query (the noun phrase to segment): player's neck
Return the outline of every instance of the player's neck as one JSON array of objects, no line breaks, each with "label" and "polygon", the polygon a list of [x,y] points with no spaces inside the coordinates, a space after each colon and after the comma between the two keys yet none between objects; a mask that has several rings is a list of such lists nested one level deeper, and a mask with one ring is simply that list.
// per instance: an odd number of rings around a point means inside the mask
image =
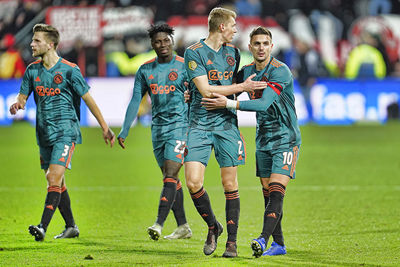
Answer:
[{"label": "player's neck", "polygon": [[262,70],[267,66],[271,59],[271,58],[270,54],[267,59],[263,61],[259,61],[255,60],[256,70],[258,71]]},{"label": "player's neck", "polygon": [[162,63],[167,63],[171,62],[173,58],[173,54],[170,55],[165,57],[159,57],[158,55],[157,61],[158,59],[158,63],[164,64]]},{"label": "player's neck", "polygon": [[215,51],[218,52],[221,47],[224,43],[224,42],[220,34],[216,33],[210,33],[208,37],[204,40],[204,43],[209,47]]},{"label": "player's neck", "polygon": [[56,51],[48,51],[44,56],[43,54],[42,61],[43,65],[46,69],[50,69],[51,68],[58,62],[59,58],[59,57]]}]

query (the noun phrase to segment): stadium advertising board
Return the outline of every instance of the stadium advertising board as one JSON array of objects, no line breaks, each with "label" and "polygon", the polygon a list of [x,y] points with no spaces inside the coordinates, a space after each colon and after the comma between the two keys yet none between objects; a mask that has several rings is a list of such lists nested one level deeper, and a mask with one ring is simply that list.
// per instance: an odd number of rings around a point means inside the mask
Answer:
[{"label": "stadium advertising board", "polygon": [[151,9],[138,6],[130,6],[132,7],[120,8],[108,8],[104,10],[103,15],[103,33],[104,37],[109,37],[113,36],[117,34],[122,34],[126,35],[131,34],[137,32],[145,32],[150,26],[153,20],[153,13]]},{"label": "stadium advertising board", "polygon": [[339,124],[343,125],[350,124],[361,121],[375,121],[383,123],[387,118],[387,107],[393,103],[399,103],[400,97],[400,81],[397,79],[380,80],[357,80],[353,81],[341,80],[321,80],[311,89],[311,101],[313,109],[312,117],[315,122],[322,125],[333,124]]},{"label": "stadium advertising board", "polygon": [[95,47],[101,44],[103,36],[102,33],[102,18],[103,6],[74,7],[70,6],[60,6],[58,7],[52,7],[47,10],[46,17],[46,23],[52,25],[58,29],[62,37],[60,41],[60,48],[65,47],[73,47],[75,41],[79,39],[86,45],[84,46]]},{"label": "stadium advertising board", "polygon": [[[313,109],[312,120],[316,123],[322,125],[328,125],[332,124],[345,125],[361,121],[385,122],[387,118],[387,107],[393,103],[400,103],[400,80],[390,79],[380,81],[372,80],[355,81],[322,79],[311,89],[311,101]],[[134,78],[90,78],[86,80],[91,88],[91,94],[99,106],[106,120],[111,126],[120,127],[124,121],[125,112],[131,98]],[[32,95],[28,100],[26,109],[18,112],[16,117],[12,117],[9,113],[9,106],[14,102],[22,80],[16,79],[0,81],[0,121],[0,125],[11,125],[13,118],[29,120],[28,121],[35,123],[35,105]],[[304,98],[295,82],[296,109],[300,125],[310,121],[310,115],[307,111]],[[81,126],[98,126],[96,121],[82,100],[81,111]],[[244,126],[252,126],[256,124],[254,112],[242,112],[238,111],[239,125]],[[247,99],[246,94],[239,95],[239,100]]]}]

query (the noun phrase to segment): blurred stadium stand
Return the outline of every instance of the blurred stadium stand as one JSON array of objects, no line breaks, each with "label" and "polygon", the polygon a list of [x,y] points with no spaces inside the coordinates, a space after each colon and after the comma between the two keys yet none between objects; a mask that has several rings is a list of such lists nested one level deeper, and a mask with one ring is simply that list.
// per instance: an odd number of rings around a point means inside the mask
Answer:
[{"label": "blurred stadium stand", "polygon": [[[249,33],[254,26],[262,25],[267,27],[272,31],[274,46],[273,55],[284,62],[290,67],[295,78],[299,83],[299,93],[305,102],[309,102],[313,109],[305,108],[306,121],[312,120],[321,123],[317,113],[321,110],[312,101],[331,90],[335,91],[333,79],[339,79],[335,85],[356,92],[360,89],[363,97],[346,98],[346,92],[341,93],[344,98],[338,102],[329,102],[328,109],[346,103],[343,107],[347,110],[353,106],[355,100],[370,99],[371,95],[366,89],[372,83],[376,92],[390,88],[398,93],[386,92],[391,100],[380,100],[388,105],[399,102],[398,83],[396,77],[400,76],[400,0],[358,0],[354,1],[334,0],[232,0],[228,1],[212,0],[117,0],[113,1],[101,0],[76,1],[72,0],[1,0],[0,5],[0,56],[7,51],[5,36],[13,35],[15,39],[15,47],[26,65],[33,61],[30,46],[33,25],[42,22],[54,25],[61,32],[60,55],[73,62],[77,63],[86,77],[114,77],[133,76],[142,63],[155,56],[151,49],[146,30],[152,23],[167,22],[175,28],[175,51],[182,56],[186,47],[207,35],[207,15],[212,8],[221,6],[235,10],[239,15],[237,19],[238,30],[233,43],[241,49],[242,57],[241,65],[250,63],[253,59],[247,50]],[[377,104],[374,110],[365,111],[352,116],[358,120],[364,115],[363,119],[382,120],[380,116],[382,107]],[[375,53],[354,53],[366,46]],[[354,86],[342,85],[342,81]],[[0,65],[1,69],[9,66]]]}]

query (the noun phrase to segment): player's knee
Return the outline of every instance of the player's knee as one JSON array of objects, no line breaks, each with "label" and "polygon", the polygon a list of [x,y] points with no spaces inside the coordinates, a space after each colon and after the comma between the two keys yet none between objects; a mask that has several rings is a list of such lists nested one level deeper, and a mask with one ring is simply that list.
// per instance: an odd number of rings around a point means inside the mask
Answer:
[{"label": "player's knee", "polygon": [[229,192],[234,191],[238,189],[238,185],[237,180],[233,180],[234,179],[230,180],[224,180],[223,183],[223,187],[225,191],[225,192]]},{"label": "player's knee", "polygon": [[46,178],[49,186],[61,186],[62,182],[62,177],[64,176],[55,172],[50,172],[49,170],[46,174]]},{"label": "player's knee", "polygon": [[186,185],[190,192],[192,193],[197,192],[202,188],[203,184],[200,182],[196,181],[186,180]]}]

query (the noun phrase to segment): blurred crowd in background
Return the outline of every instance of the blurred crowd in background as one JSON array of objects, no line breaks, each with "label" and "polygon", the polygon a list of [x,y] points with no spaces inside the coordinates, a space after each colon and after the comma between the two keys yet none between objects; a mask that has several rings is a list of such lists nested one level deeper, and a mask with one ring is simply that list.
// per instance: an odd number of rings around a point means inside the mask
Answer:
[{"label": "blurred crowd in background", "polygon": [[[175,28],[175,52],[182,57],[186,47],[207,35],[207,16],[212,7],[221,6],[232,9],[237,13],[238,32],[233,43],[240,48],[242,55],[242,65],[250,63],[252,59],[247,47],[249,39],[248,34],[254,26],[260,25],[268,27],[272,31],[274,44],[273,55],[287,64],[302,87],[311,87],[317,77],[371,78],[400,77],[400,0],[207,0],[89,0],[85,1],[61,0],[1,0],[0,5],[0,78],[5,79],[22,77],[26,65],[33,61],[30,46],[33,25],[37,23],[50,23],[61,29],[61,42],[59,50],[61,56],[79,65],[84,75],[91,77],[97,76],[116,77],[134,75],[141,64],[156,55],[151,49],[146,30],[151,23],[167,22]],[[75,27],[82,27],[83,34],[71,37],[77,31]],[[84,31],[100,32],[100,38]],[[88,13],[86,8],[91,8],[92,13]],[[75,18],[66,18],[74,13]],[[63,42],[68,36],[72,40]]]}]

